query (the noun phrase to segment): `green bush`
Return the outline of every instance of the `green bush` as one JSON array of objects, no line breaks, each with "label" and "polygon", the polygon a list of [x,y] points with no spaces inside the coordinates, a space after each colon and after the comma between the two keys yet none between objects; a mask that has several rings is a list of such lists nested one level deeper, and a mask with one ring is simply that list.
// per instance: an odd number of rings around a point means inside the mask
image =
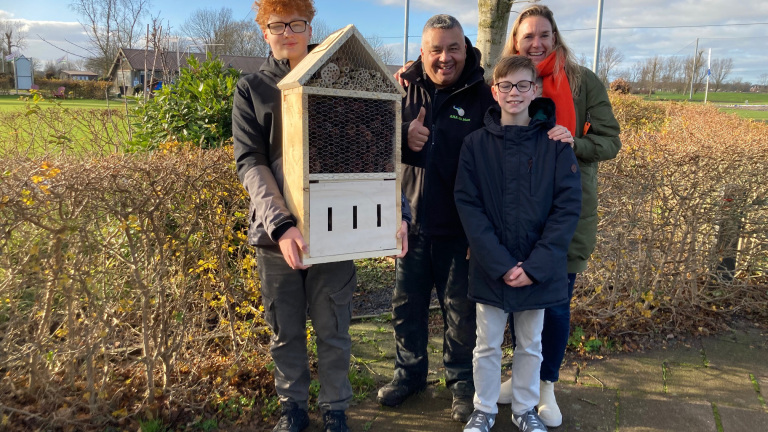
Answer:
[{"label": "green bush", "polygon": [[107,92],[111,85],[111,81],[91,80],[93,81],[77,80],[45,79],[35,81],[42,93],[49,96],[60,87],[65,87],[65,93],[67,98],[98,99],[104,100],[107,96]]},{"label": "green bush", "polygon": [[162,87],[153,98],[138,107],[136,112],[137,128],[131,144],[134,150],[153,149],[167,141],[191,142],[203,148],[215,148],[221,146],[230,139],[232,134],[231,127],[232,98],[240,72],[233,68],[224,69],[223,61],[213,58],[209,55],[207,60],[201,64],[192,55],[187,60],[189,68],[182,68],[180,77],[176,82]]}]

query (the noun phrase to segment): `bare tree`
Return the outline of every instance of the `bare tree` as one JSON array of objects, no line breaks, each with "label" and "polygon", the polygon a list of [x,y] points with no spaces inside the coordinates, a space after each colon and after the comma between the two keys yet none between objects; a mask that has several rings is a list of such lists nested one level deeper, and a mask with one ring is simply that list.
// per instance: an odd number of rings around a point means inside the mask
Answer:
[{"label": "bare tree", "polygon": [[764,87],[768,86],[768,73],[764,73],[759,76],[759,82],[758,80],[759,85],[763,86]]},{"label": "bare tree", "polygon": [[[3,57],[0,61],[3,61],[3,71],[6,71],[6,63],[5,56],[13,53],[15,49],[20,49],[26,47],[26,33],[23,29],[23,25],[20,21],[6,20],[0,20],[0,28],[3,33],[3,38],[2,45],[0,48],[0,53]],[[12,68],[8,67],[7,69],[13,73]]]},{"label": "bare tree", "polygon": [[337,29],[331,29],[328,24],[323,21],[316,21],[318,20],[312,22],[312,37],[310,41],[311,44],[320,43],[327,38],[330,34],[334,33]]},{"label": "bare tree", "polygon": [[716,59],[712,61],[710,69],[711,71],[711,76],[714,81],[715,86],[714,91],[718,91],[732,70],[733,66],[733,58],[727,58],[725,59]]},{"label": "bare tree", "polygon": [[261,30],[256,22],[252,20],[235,20],[231,8],[223,7],[217,10],[211,9],[198,9],[181,25],[181,31],[192,40],[192,44],[196,46],[198,52],[209,52],[216,55],[266,56],[269,52],[269,47],[264,38]]},{"label": "bare tree", "polygon": [[513,0],[478,0],[478,10],[479,14],[478,23],[478,34],[476,44],[481,53],[481,65],[484,69],[486,79],[490,78],[492,74],[492,70],[500,55],[505,41],[511,8],[515,1]]},{"label": "bare tree", "polygon": [[229,54],[231,40],[231,36],[234,32],[234,22],[232,10],[226,7],[223,7],[218,10],[210,9],[198,9],[182,24],[181,31],[192,40],[198,47],[200,52],[210,52],[216,55],[225,54]]},{"label": "bare tree", "polygon": [[265,40],[261,31],[257,23],[252,20],[235,21],[232,26],[233,30],[233,38],[229,52],[232,55],[266,57],[269,53],[270,48],[268,44]]},{"label": "bare tree", "polygon": [[694,93],[700,90],[703,81],[706,74],[704,67],[703,57],[704,51],[700,49],[695,56],[688,57],[685,62],[685,80]]},{"label": "bare tree", "polygon": [[602,82],[606,85],[608,85],[610,76],[610,72],[624,60],[624,56],[613,46],[605,46],[600,51],[600,57],[598,75]]},{"label": "bare tree", "polygon": [[657,56],[646,59],[642,65],[641,76],[642,85],[647,88],[649,97],[654,92],[657,87],[661,72],[663,62],[662,57]]},{"label": "bare tree", "polygon": [[80,23],[88,36],[92,48],[89,66],[100,72],[102,75],[106,75],[120,47],[131,48],[140,38],[140,30],[139,21],[145,15],[151,0],[74,0],[69,6],[80,15]]},{"label": "bare tree", "polygon": [[382,39],[377,35],[373,35],[366,38],[366,40],[376,53],[384,64],[389,65],[394,61],[395,55],[393,51],[390,46],[385,45]]}]

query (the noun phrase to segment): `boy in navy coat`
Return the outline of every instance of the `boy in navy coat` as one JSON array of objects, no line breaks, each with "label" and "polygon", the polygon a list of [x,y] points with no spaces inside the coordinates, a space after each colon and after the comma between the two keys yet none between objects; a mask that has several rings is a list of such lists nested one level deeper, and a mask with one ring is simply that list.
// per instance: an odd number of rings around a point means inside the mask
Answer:
[{"label": "boy in navy coat", "polygon": [[541,336],[544,308],[568,302],[567,251],[578,221],[581,205],[581,183],[577,160],[571,147],[573,140],[555,141],[548,138],[547,131],[555,125],[555,104],[548,98],[536,98],[536,69],[530,59],[522,56],[509,56],[499,61],[494,71],[493,95],[499,105],[490,108],[485,117],[485,127],[465,137],[461,152],[455,187],[456,205],[470,245],[470,278],[469,297],[477,303],[477,340],[473,355],[473,373],[476,391],[473,402],[475,410],[465,428],[465,432],[487,432],[494,424],[499,393],[503,336],[509,312],[513,314],[516,344],[512,369],[513,395],[512,408],[514,424],[526,432],[547,430],[534,408],[539,400],[539,372],[541,365]]}]

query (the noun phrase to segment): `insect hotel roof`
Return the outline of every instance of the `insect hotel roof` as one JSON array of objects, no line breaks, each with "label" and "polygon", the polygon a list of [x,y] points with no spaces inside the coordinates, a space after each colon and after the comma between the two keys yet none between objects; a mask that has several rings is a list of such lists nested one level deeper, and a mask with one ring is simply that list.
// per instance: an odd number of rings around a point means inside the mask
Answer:
[{"label": "insect hotel roof", "polygon": [[[323,42],[314,49],[285,77],[278,83],[278,87],[283,91],[302,86],[331,90],[344,90],[344,96],[355,96],[355,92],[365,92],[356,96],[371,97],[370,92],[397,95],[398,100],[405,96],[405,92],[357,29],[350,24],[327,37]],[[326,93],[332,95],[340,93],[330,91]]]}]

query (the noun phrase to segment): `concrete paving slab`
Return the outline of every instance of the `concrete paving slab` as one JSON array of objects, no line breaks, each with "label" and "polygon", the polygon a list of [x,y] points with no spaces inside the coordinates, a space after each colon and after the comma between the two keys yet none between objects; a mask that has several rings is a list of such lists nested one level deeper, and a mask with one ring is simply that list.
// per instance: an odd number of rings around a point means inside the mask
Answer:
[{"label": "concrete paving slab", "polygon": [[729,432],[760,431],[764,432],[768,431],[768,413],[761,410],[754,410],[722,406],[717,407],[722,427],[724,432]]},{"label": "concrete paving slab", "polygon": [[[608,360],[601,360],[588,363],[579,373],[578,383],[584,385],[605,388],[620,389],[625,392],[636,393],[663,394],[663,366],[658,360],[634,354],[627,355],[618,355]],[[620,362],[614,359],[621,359]]]},{"label": "concrete paving slab", "polygon": [[666,382],[669,396],[676,396],[689,399],[711,402],[716,404],[747,408],[756,410],[761,408],[760,404],[747,371],[743,369],[727,367],[717,368],[694,368],[671,365],[668,369]]},{"label": "concrete paving slab", "polygon": [[678,398],[654,395],[646,395],[642,398],[635,395],[626,396],[620,392],[619,397],[619,432],[693,431],[698,432],[717,432],[717,426],[711,405],[699,402],[683,402]]},{"label": "concrete paving slab", "polygon": [[[768,409],[764,400],[768,395],[768,344],[764,330],[739,328],[731,333],[643,353],[613,355],[601,361],[574,359],[564,366],[556,392],[564,417],[564,424],[552,431],[618,431],[622,432],[691,431],[718,432],[718,422],[713,410],[717,409],[721,432],[755,431],[768,432]],[[350,427],[355,431],[421,431],[462,430],[463,425],[450,420],[451,393],[438,380],[443,376],[442,359],[442,334],[429,338],[430,384],[425,391],[411,398],[398,408],[380,407],[375,400],[375,391],[348,411]],[[388,321],[353,325],[353,353],[380,385],[390,380],[394,361],[394,341]],[[518,431],[511,422],[509,405],[500,405],[495,431]],[[310,432],[322,430],[319,414],[314,413]]]},{"label": "concrete paving slab", "polygon": [[765,336],[758,332],[733,332],[726,336],[704,339],[702,342],[709,367],[713,368],[731,366],[743,368],[756,375],[768,375],[768,349],[765,345]]}]

